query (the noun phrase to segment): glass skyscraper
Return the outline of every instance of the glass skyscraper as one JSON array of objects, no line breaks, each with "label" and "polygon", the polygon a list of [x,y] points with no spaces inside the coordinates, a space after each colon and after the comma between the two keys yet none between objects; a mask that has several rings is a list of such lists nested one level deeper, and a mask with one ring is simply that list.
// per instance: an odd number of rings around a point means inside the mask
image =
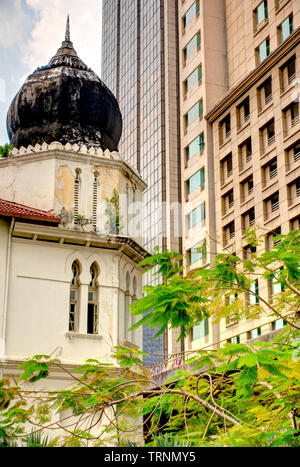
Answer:
[{"label": "glass skyscraper", "polygon": [[[159,246],[160,250],[166,249],[180,251],[181,246],[180,207],[180,147],[179,102],[178,20],[177,0],[103,0],[102,79],[117,97],[123,117],[123,133],[119,150],[122,156],[138,170],[148,185],[144,198],[144,246],[151,254],[155,246]],[[154,332],[146,328],[144,337],[145,351],[157,355],[147,360],[149,365],[162,360],[165,353],[180,351],[180,344],[176,343],[176,339],[165,336],[151,341]],[[155,285],[159,279],[149,273],[145,278],[145,283]],[[173,204],[173,209],[166,208]]]}]

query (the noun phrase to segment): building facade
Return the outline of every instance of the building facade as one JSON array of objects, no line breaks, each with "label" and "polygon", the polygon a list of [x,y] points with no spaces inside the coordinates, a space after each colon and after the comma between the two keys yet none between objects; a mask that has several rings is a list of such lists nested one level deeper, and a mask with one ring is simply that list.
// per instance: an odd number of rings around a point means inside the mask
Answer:
[{"label": "building facade", "polygon": [[[144,195],[143,230],[143,246],[151,253],[155,247],[177,251],[181,250],[181,227],[180,148],[179,111],[179,92],[178,31],[177,0],[103,0],[103,31],[102,76],[104,81],[116,95],[123,117],[124,127],[119,149],[120,153],[127,160],[140,172],[148,187]],[[172,353],[182,349],[171,335],[151,341],[154,332],[146,328],[144,337],[145,351],[157,355],[145,360],[150,364],[162,359],[167,350]],[[155,285],[159,279],[148,273],[145,277],[145,283]]]},{"label": "building facade", "polygon": [[[225,16],[225,2],[221,0],[207,1],[188,1],[179,3],[178,15],[179,29],[180,94],[181,155],[182,223],[182,235],[185,272],[188,273],[198,268],[208,267],[214,260],[216,249],[215,177],[211,125],[203,118],[213,104],[225,93],[228,87],[228,80],[226,62],[226,43],[224,39],[226,25]],[[211,321],[202,323],[194,329],[186,346],[198,348],[202,345],[219,341],[219,326]]]},{"label": "building facade", "polygon": [[[127,236],[129,220],[128,198],[134,195],[138,203],[142,203],[142,194],[146,187],[138,172],[115,151],[120,137],[121,117],[117,103],[113,95],[93,72],[79,59],[70,40],[68,23],[65,41],[47,66],[39,68],[29,76],[13,101],[8,112],[8,128],[10,139],[15,146],[8,156],[0,159],[0,306],[0,378],[20,375],[19,366],[34,355],[55,355],[66,368],[74,369],[90,358],[114,365],[112,355],[115,347],[120,345],[136,349],[142,347],[142,330],[129,331],[134,319],[129,313],[129,304],[142,296],[142,279],[137,264],[149,254],[141,247],[141,214],[136,213],[134,225],[136,229],[131,238]],[[43,383],[47,390],[64,388],[74,383],[65,372],[51,373],[49,380]],[[26,141],[34,136],[36,142],[27,146]],[[58,142],[61,136],[70,138],[69,142]]]},{"label": "building facade", "polygon": [[[106,80],[115,86],[121,109],[128,97],[133,98],[134,118],[124,116],[124,126],[135,133],[137,143],[141,134],[140,129],[145,124],[152,135],[156,133],[157,113],[143,113],[144,102],[141,95],[148,86],[142,77],[140,56],[149,64],[159,50],[155,27],[161,26],[160,38],[165,38],[163,51],[172,50],[174,61],[178,63],[177,84],[179,102],[177,106],[178,120],[169,121],[178,132],[180,168],[181,230],[182,249],[186,275],[198,268],[209,267],[217,253],[227,248],[234,252],[247,249],[243,242],[243,235],[248,226],[257,225],[267,234],[266,248],[275,234],[299,227],[299,121],[299,2],[295,0],[253,0],[246,2],[235,0],[186,0],[175,2],[160,2],[161,12],[176,11],[177,19],[173,28],[162,13],[153,30],[152,19],[145,23],[143,17],[147,3],[155,22],[155,1],[126,2],[121,0],[117,2],[104,2],[103,70]],[[196,349],[220,342],[246,340],[265,333],[280,325],[267,317],[235,324],[204,322],[195,328],[185,343],[186,349]],[[172,89],[175,75],[166,73],[165,62],[162,58],[158,74],[166,89]],[[135,154],[139,154],[133,162],[143,172],[143,163],[133,140],[129,145]],[[165,98],[162,115],[176,111],[171,99]],[[144,175],[147,181],[154,177],[156,169],[150,165]],[[261,292],[267,297],[271,293],[269,284],[259,284]],[[115,47],[113,51],[107,46],[111,33],[115,37],[110,41]],[[167,131],[162,142],[167,149],[169,140]],[[128,75],[127,67],[131,69],[133,82],[124,78]],[[174,166],[170,165],[164,176],[166,180]],[[151,106],[156,100],[153,88],[152,93]],[[112,8],[118,11],[115,23]],[[122,78],[128,87],[122,89]],[[128,38],[124,47],[124,36]]]},{"label": "building facade", "polygon": [[[233,0],[219,1],[204,1],[184,0],[179,6],[179,33],[181,152],[183,215],[183,252],[185,256],[185,269],[187,274],[195,269],[209,266],[218,252],[226,251],[242,254],[245,258],[249,252],[243,237],[247,228],[255,225],[266,237],[264,252],[272,245],[272,237],[299,228],[299,79],[299,36],[300,6],[298,1],[262,1],[242,2]],[[237,323],[232,320],[223,320],[219,323],[203,322],[194,329],[186,343],[186,349],[197,349],[226,342],[246,341],[271,332],[284,324],[266,316],[259,319],[248,319]],[[255,284],[256,290],[268,299],[273,294],[272,283]]]},{"label": "building facade", "polygon": [[[299,229],[300,211],[300,131],[299,115],[300,53],[300,6],[298,1],[269,1],[238,2],[232,1],[226,2],[229,92],[208,112],[207,119],[213,129],[213,146],[215,165],[216,209],[216,232],[218,240],[218,249],[237,253],[247,259],[253,252],[244,237],[245,231],[253,225],[266,237],[264,243],[256,248],[258,252],[268,251],[275,243],[273,239],[276,235]],[[220,341],[242,342],[270,333],[284,324],[269,316],[264,316],[258,319],[245,319],[237,323],[224,319],[220,326]],[[278,286],[260,278],[253,282],[256,292],[269,299],[278,292]],[[236,29],[236,21],[240,27]]]},{"label": "building facade", "polygon": [[[66,150],[60,143],[54,143],[48,147],[29,149],[25,152],[16,150],[10,158],[0,160],[0,191],[6,202],[2,201],[0,212],[1,222],[1,274],[2,280],[1,301],[1,338],[4,366],[11,361],[21,361],[36,354],[50,355],[57,347],[61,348],[61,360],[67,364],[80,364],[92,356],[106,360],[116,345],[132,345],[142,347],[142,331],[128,332],[131,323],[128,308],[130,301],[141,297],[141,275],[135,267],[138,257],[142,260],[145,255],[134,239],[130,240],[122,236],[109,238],[101,229],[108,219],[101,207],[112,194],[112,181],[119,193],[125,193],[128,180],[122,173],[125,168],[120,166],[120,161],[99,155],[87,156],[72,146]],[[76,216],[77,192],[81,215],[88,223],[77,223]],[[34,213],[30,217],[30,209],[43,212],[39,219]],[[138,192],[146,187],[136,179]],[[94,217],[93,202],[99,207]],[[98,188],[97,202],[95,195],[96,183]],[[34,190],[32,186],[33,176],[36,180]],[[25,214],[22,218],[22,207]],[[95,167],[97,167],[95,183]]]}]

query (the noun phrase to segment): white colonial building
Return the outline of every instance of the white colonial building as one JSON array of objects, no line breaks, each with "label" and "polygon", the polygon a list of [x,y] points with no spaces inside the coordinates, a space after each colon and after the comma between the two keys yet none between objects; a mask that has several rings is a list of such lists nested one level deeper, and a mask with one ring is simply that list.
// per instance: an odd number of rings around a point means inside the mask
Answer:
[{"label": "white colonial building", "polygon": [[[70,41],[67,29],[66,40],[48,66],[39,69],[29,77],[11,105],[8,116],[8,131],[14,148],[9,156],[0,160],[0,377],[15,373],[19,364],[37,354],[49,355],[53,353],[69,368],[80,365],[89,357],[108,363],[115,346],[124,345],[142,349],[142,329],[128,331],[133,319],[128,310],[128,305],[142,295],[142,280],[137,264],[148,255],[141,246],[141,212],[142,194],[146,186],[137,172],[123,160],[116,149],[121,135],[121,123],[119,111],[115,98],[94,73],[85,66],[77,56]],[[56,373],[52,380],[53,388],[69,383],[64,376]]]}]

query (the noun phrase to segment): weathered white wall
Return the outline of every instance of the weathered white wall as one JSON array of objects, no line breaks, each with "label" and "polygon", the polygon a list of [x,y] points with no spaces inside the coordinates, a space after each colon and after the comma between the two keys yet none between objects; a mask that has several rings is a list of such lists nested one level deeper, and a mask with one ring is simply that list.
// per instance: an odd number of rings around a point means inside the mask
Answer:
[{"label": "weathered white wall", "polygon": [[[120,196],[121,217],[123,226],[120,236],[129,236],[141,244],[142,208],[140,204],[139,215],[134,222],[136,229],[128,231],[128,221],[132,219],[132,207],[128,215],[129,205],[127,195],[141,204],[143,191],[146,186],[135,171],[122,161],[117,153],[97,153],[73,147],[61,147],[55,142],[50,149],[43,147],[14,149],[12,157],[0,160],[0,198],[45,211],[51,211],[63,220],[59,227],[17,222],[18,227],[13,233],[9,266],[8,298],[7,309],[4,305],[7,249],[9,234],[9,221],[0,219],[0,329],[3,329],[3,316],[6,311],[7,323],[1,348],[0,377],[17,376],[21,371],[17,369],[21,362],[36,355],[55,355],[63,364],[77,366],[89,359],[96,359],[104,363],[118,363],[111,356],[116,345],[128,345],[142,349],[142,328],[125,336],[124,327],[126,308],[125,296],[128,292],[125,275],[130,274],[129,301],[142,296],[142,277],[135,264],[142,256],[139,246],[124,239],[117,241],[104,235],[107,221],[105,213],[107,198],[111,198],[115,187]],[[99,268],[98,295],[99,329],[98,334],[87,334],[88,289],[91,280],[90,269],[95,262]],[[74,188],[76,173],[80,169],[80,203],[78,211],[85,219],[93,220],[93,193],[95,172],[98,178],[97,229],[91,223],[83,226],[74,224]],[[80,264],[78,308],[78,326],[75,332],[69,333],[70,289],[72,278],[72,263],[77,260]],[[57,372],[35,386],[41,390],[61,390],[75,383],[66,374]],[[101,247],[95,249],[91,243],[98,240]],[[136,280],[136,293],[132,285]]]},{"label": "weathered white wall", "polygon": [[[35,153],[29,148],[30,153],[24,153],[25,149],[18,151],[14,150],[13,156],[5,159],[0,159],[0,195],[3,199],[46,211],[51,211],[58,216],[64,215],[64,227],[74,229],[74,190],[76,174],[76,170],[80,170],[79,214],[90,223],[84,226],[85,232],[92,231],[94,178],[96,172],[98,184],[97,232],[107,234],[107,217],[105,213],[107,202],[112,196],[115,188],[120,198],[120,211],[122,228],[120,235],[133,237],[140,245],[142,241],[142,211],[141,207],[143,190],[146,186],[137,173],[128,166],[120,157],[118,153],[105,153],[101,155],[80,153],[72,149],[67,150],[58,143],[53,143],[53,149],[59,145],[59,149],[43,150],[39,149]],[[140,205],[140,209],[136,211],[129,207],[127,196],[132,201],[134,191],[136,200]],[[135,227],[128,230],[128,221]],[[135,212],[135,222],[131,221],[133,212]]]},{"label": "weathered white wall", "polygon": [[[142,290],[141,277],[135,262],[107,243],[106,248],[96,249],[89,248],[89,239],[79,237],[96,231],[91,223],[82,226],[74,224],[74,191],[76,171],[80,171],[79,212],[85,219],[92,221],[93,213],[93,198],[95,173],[98,181],[97,223],[96,232],[107,234],[106,200],[111,198],[115,188],[119,194],[123,229],[119,234],[140,240],[141,232],[128,232],[128,192],[130,200],[142,201],[142,193],[146,186],[137,173],[121,159],[118,153],[103,152],[69,145],[65,147],[56,142],[42,147],[14,149],[10,157],[0,160],[0,188],[1,198],[37,209],[49,211],[62,218],[62,223],[57,230],[57,239],[47,236],[47,228],[42,231],[43,241],[27,226],[26,240],[13,237],[11,255],[5,345],[6,357],[11,360],[22,360],[37,354],[50,354],[58,347],[62,348],[61,358],[64,362],[77,364],[91,358],[108,360],[114,346],[124,343],[124,322],[126,285],[125,276],[129,271],[131,280],[130,293],[133,297],[133,278],[137,281],[137,297],[141,296]],[[95,261],[100,269],[99,283],[99,335],[87,335],[87,325],[88,288],[90,281],[90,267]],[[79,305],[79,324],[75,334],[69,333],[69,299],[72,276],[72,264],[77,259],[81,265]],[[0,229],[0,302],[2,314],[5,277],[8,225],[1,220]],[[69,231],[76,246],[59,243],[61,229]],[[127,337],[136,345],[142,348],[142,331],[137,331]],[[135,223],[141,229],[141,208]]]},{"label": "weathered white wall", "polygon": [[[132,262],[116,251],[98,250],[92,253],[90,249],[37,242],[30,240],[13,239],[9,291],[7,332],[6,337],[6,358],[11,359],[23,359],[38,354],[50,354],[58,347],[62,348],[61,358],[62,362],[79,364],[89,358],[94,358],[107,361],[114,347],[123,341],[125,278],[126,271],[129,270],[132,278],[136,276],[139,297],[141,293],[141,276]],[[98,263],[100,272],[99,279],[99,335],[87,335],[87,303],[88,285],[90,281],[90,267],[94,262]],[[68,336],[70,283],[72,278],[71,265],[77,259],[82,266],[80,293],[80,325],[78,331],[71,340]],[[136,344],[142,348],[142,333],[139,329],[135,334]]]},{"label": "weathered white wall", "polygon": [[0,188],[1,198],[7,200],[46,211],[54,210],[54,202],[53,198],[54,188],[55,160],[51,159],[35,160],[24,163],[18,158],[0,159]]}]

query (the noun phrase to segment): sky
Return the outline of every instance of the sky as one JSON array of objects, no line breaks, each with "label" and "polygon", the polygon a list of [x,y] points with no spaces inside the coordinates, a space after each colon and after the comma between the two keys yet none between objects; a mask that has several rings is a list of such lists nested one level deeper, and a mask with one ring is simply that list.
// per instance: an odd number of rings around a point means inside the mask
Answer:
[{"label": "sky", "polygon": [[70,14],[71,32],[71,39],[80,58],[101,77],[101,58],[102,0],[0,0],[0,18],[1,22],[0,33],[0,146],[8,141],[8,136],[6,130],[6,119],[7,111],[12,100],[18,92],[25,80],[36,68],[47,64],[58,49],[64,39],[67,15]]}]

